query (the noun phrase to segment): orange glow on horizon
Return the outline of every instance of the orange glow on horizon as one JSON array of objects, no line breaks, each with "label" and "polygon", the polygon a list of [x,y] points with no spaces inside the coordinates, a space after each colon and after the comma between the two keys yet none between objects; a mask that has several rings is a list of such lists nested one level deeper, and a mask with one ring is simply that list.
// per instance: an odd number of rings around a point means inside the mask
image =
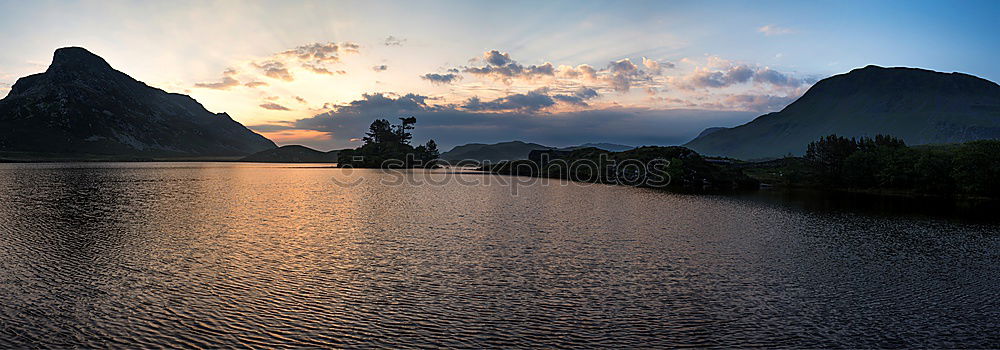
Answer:
[{"label": "orange glow on horizon", "polygon": [[291,130],[286,130],[270,132],[257,132],[260,134],[276,143],[296,142],[307,141],[328,141],[333,139],[332,133],[313,130],[293,129]]}]

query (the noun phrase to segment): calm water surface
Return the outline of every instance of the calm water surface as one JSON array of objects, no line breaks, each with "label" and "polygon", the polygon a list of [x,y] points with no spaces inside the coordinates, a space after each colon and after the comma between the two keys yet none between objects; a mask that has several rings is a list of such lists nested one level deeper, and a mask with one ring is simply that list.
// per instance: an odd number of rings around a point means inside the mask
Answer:
[{"label": "calm water surface", "polygon": [[[1000,225],[923,216],[905,217],[813,208],[762,196],[688,196],[627,187],[548,183],[502,186],[503,176],[462,175],[480,184],[461,183],[456,177],[439,184],[384,185],[377,180],[401,177],[373,170],[346,171],[315,166],[223,163],[90,163],[86,164],[0,164],[0,347],[379,347],[663,347],[674,346],[863,347],[998,347],[1000,336]],[[350,187],[337,183],[359,178],[366,180]]]}]

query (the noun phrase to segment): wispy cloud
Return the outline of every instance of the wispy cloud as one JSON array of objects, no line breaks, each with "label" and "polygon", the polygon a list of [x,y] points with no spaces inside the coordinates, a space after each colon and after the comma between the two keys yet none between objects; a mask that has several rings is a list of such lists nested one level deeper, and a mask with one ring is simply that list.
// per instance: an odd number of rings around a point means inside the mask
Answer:
[{"label": "wispy cloud", "polygon": [[285,111],[289,111],[290,109],[277,103],[269,102],[259,105],[260,107],[268,110]]},{"label": "wispy cloud", "polygon": [[276,79],[287,81],[293,81],[294,78],[284,63],[280,61],[274,60],[270,60],[259,64],[255,63],[254,66],[262,70],[265,76]]},{"label": "wispy cloud", "polygon": [[739,84],[753,82],[759,84],[768,84],[772,86],[786,88],[795,88],[812,83],[811,79],[795,77],[789,74],[783,73],[770,68],[752,64],[734,62],[716,57],[709,57],[708,64],[697,68],[692,72],[686,75],[669,77],[673,87],[688,90],[715,88],[723,88]]},{"label": "wispy cloud", "polygon": [[390,35],[385,39],[383,44],[386,46],[401,46],[406,42],[406,38],[400,38]]},{"label": "wispy cloud", "polygon": [[494,80],[510,83],[512,79],[526,79],[530,80],[546,76],[553,76],[555,72],[554,64],[546,62],[540,65],[532,65],[524,66],[512,59],[509,53],[501,52],[498,50],[491,50],[484,53],[481,59],[486,63],[483,67],[465,67],[462,71],[475,75],[490,78]]},{"label": "wispy cloud", "polygon": [[764,34],[766,36],[782,35],[786,34],[790,34],[794,32],[791,28],[780,27],[772,24],[768,24],[758,28],[757,31]]},{"label": "wispy cloud", "polygon": [[241,83],[236,79],[232,77],[238,73],[235,69],[230,68],[223,72],[223,77],[220,82],[202,83],[196,83],[194,87],[202,88],[222,90],[227,90],[233,87],[241,85]]},{"label": "wispy cloud", "polygon": [[[286,82],[292,82],[296,80],[295,74],[306,72],[325,75],[346,74],[344,70],[330,68],[334,65],[341,63],[342,57],[345,53],[358,53],[361,45],[350,42],[339,43],[327,42],[325,43],[311,43],[250,60],[236,63],[240,70],[230,68],[223,72],[223,76],[220,81],[194,83],[195,87],[208,89],[227,90],[241,85],[250,88],[257,88],[270,85],[266,81],[268,78]],[[376,70],[385,70],[387,65],[376,66]],[[247,81],[242,84],[240,80]]]},{"label": "wispy cloud", "polygon": [[433,73],[429,73],[421,76],[422,79],[429,81],[434,84],[450,84],[456,81],[461,79],[460,75],[453,73],[441,74]]}]

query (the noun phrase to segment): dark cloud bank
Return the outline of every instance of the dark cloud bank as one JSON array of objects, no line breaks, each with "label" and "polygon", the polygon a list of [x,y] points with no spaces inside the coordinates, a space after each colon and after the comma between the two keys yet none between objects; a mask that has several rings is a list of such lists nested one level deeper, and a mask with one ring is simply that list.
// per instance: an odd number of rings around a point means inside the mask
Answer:
[{"label": "dark cloud bank", "polygon": [[428,105],[429,98],[423,95],[365,94],[363,98],[321,114],[286,125],[259,125],[251,128],[262,131],[275,131],[289,129],[303,129],[330,132],[334,135],[333,140],[320,144],[313,142],[311,146],[330,149],[358,146],[347,139],[362,136],[371,122],[377,118],[395,119],[401,116],[414,116],[419,120],[414,135],[418,143],[434,138],[445,150],[457,145],[475,142],[486,143],[520,140],[555,146],[566,146],[589,142],[609,142],[633,145],[675,145],[687,142],[705,128],[713,126],[732,126],[751,120],[757,113],[696,110],[656,110],[636,108],[618,108],[556,113],[546,113],[539,109],[559,103],[580,103],[597,95],[595,90],[584,88],[572,94],[553,94],[543,89],[487,101],[472,99],[461,105]]}]

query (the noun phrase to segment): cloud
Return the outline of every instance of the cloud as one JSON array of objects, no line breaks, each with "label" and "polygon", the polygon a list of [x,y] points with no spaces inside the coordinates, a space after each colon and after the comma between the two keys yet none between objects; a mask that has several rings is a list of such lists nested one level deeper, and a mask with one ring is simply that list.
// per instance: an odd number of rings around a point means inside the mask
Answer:
[{"label": "cloud", "polygon": [[285,111],[289,111],[290,109],[279,104],[271,102],[261,104],[260,107],[269,110]]},{"label": "cloud", "polygon": [[276,79],[287,81],[293,81],[294,78],[287,68],[283,62],[273,60],[269,60],[259,64],[255,63],[254,62],[254,66],[260,69],[264,72],[265,76]]},{"label": "cloud", "polygon": [[[340,63],[343,53],[357,53],[360,48],[358,44],[348,42],[340,43],[326,42],[328,43],[314,43],[298,46],[292,49],[283,51],[249,62],[245,62],[244,65],[254,68],[244,72],[244,76],[252,74],[262,74],[267,77],[284,81],[295,81],[292,70],[301,69],[314,73],[327,75],[344,74],[343,70],[332,70],[329,65]],[[220,82],[195,84],[197,87],[219,89],[228,89],[240,84],[234,76],[237,72],[231,68],[223,73],[224,77]],[[265,82],[253,81],[243,85],[253,88],[267,85]]]},{"label": "cloud", "polygon": [[250,88],[255,88],[264,86],[268,86],[269,84],[265,82],[257,81],[251,81],[253,82],[248,82],[243,85]]},{"label": "cloud", "polygon": [[674,63],[668,62],[661,62],[643,57],[642,58],[642,64],[648,69],[650,73],[654,75],[658,75],[662,74],[664,68],[669,69],[676,67]]},{"label": "cloud", "polygon": [[233,87],[240,85],[240,82],[234,78],[228,76],[224,76],[220,82],[206,83],[196,83],[194,87],[213,89],[223,90],[227,90]]},{"label": "cloud", "polygon": [[598,97],[599,95],[597,91],[591,88],[585,87],[581,87],[570,95],[562,94],[553,95],[552,97],[557,100],[579,106],[588,106],[588,104],[584,101]]},{"label": "cloud", "polygon": [[461,76],[457,74],[451,73],[445,74],[429,73],[421,76],[422,79],[427,80],[435,84],[450,84],[456,81],[461,79]]},{"label": "cloud", "polygon": [[673,86],[686,90],[709,88],[723,88],[752,81],[761,84],[768,84],[779,87],[793,88],[808,84],[812,80],[793,77],[787,74],[779,72],[768,67],[762,67],[746,64],[739,64],[716,58],[710,58],[708,66],[696,68],[692,73],[685,76],[673,77],[671,81]]},{"label": "cloud", "polygon": [[332,75],[334,74],[334,72],[324,67],[312,65],[313,64],[304,64],[301,66],[305,69],[317,74]]},{"label": "cloud", "polygon": [[562,102],[578,106],[589,106],[585,101],[591,99],[598,97],[598,92],[592,88],[582,87],[568,94],[551,94],[549,88],[541,88],[525,93],[517,93],[495,99],[494,100],[484,101],[477,97],[472,97],[459,107],[466,111],[492,111],[497,112],[502,111],[535,112],[539,112],[543,109],[554,106],[559,102]]},{"label": "cloud", "polygon": [[503,53],[497,50],[491,50],[484,53],[482,59],[487,65],[479,67],[465,67],[463,71],[471,74],[509,83],[513,79],[533,79],[546,76],[553,76],[555,73],[555,68],[552,63],[547,62],[543,64],[526,66],[520,64],[513,60],[508,53]]},{"label": "cloud", "polygon": [[[373,119],[413,116],[418,120],[414,135],[417,143],[433,138],[444,148],[471,142],[493,142],[520,140],[555,146],[565,146],[587,142],[610,142],[634,145],[662,145],[681,144],[691,139],[708,126],[733,126],[747,121],[757,114],[753,112],[739,112],[692,110],[659,110],[640,108],[614,108],[556,113],[541,113],[530,108],[497,111],[493,110],[467,110],[455,105],[428,105],[429,97],[413,94],[402,95],[377,93],[363,95],[362,99],[336,107],[331,111],[295,121],[289,128],[300,130],[313,130],[333,134],[332,140],[314,143],[318,146],[330,148],[357,147],[348,140],[362,136]],[[483,104],[491,103],[526,106],[548,104],[543,90],[526,93],[478,103]],[[574,93],[589,96],[597,92],[581,90]]]},{"label": "cloud", "polygon": [[758,82],[771,84],[777,86],[795,87],[806,83],[807,81],[803,79],[798,79],[766,67],[757,70],[754,75],[754,80]]},{"label": "cloud", "polygon": [[495,66],[504,66],[514,62],[510,57],[509,53],[502,53],[497,50],[492,50],[484,53],[484,61],[488,64]]},{"label": "cloud", "polygon": [[410,93],[399,96],[394,94],[384,93],[372,93],[370,94],[362,94],[362,99],[353,101],[344,105],[332,106],[335,112],[348,114],[379,111],[377,110],[396,111],[404,110],[407,111],[420,111],[433,109],[426,103],[429,97]]},{"label": "cloud", "polygon": [[557,74],[561,77],[573,79],[578,78],[583,78],[592,81],[597,79],[597,70],[590,66],[585,64],[582,64],[575,67],[571,66],[564,65],[560,65],[557,70]]},{"label": "cloud", "polygon": [[402,38],[398,38],[394,36],[390,35],[384,41],[384,45],[387,46],[402,46],[406,41],[406,39]]},{"label": "cloud", "polygon": [[[341,47],[335,43],[329,42],[327,43],[314,43],[296,47],[296,48],[282,52],[282,55],[298,57],[297,58],[302,61],[318,62],[331,63],[335,63],[340,61],[339,52]],[[358,47],[354,47],[355,51]]]},{"label": "cloud", "polygon": [[194,87],[213,89],[223,90],[227,90],[233,87],[240,85],[240,82],[236,79],[232,77],[237,74],[236,70],[232,68],[227,68],[223,73],[223,77],[220,82],[206,83],[196,83]]},{"label": "cloud", "polygon": [[626,58],[616,61],[610,62],[606,70],[609,74],[607,78],[613,89],[620,92],[625,92],[629,91],[631,86],[635,81],[646,80],[650,79],[649,75],[645,72],[640,70],[630,59]]},{"label": "cloud", "polygon": [[734,108],[742,110],[749,110],[757,112],[770,112],[780,110],[798,98],[794,96],[752,95],[746,94],[730,95],[720,102],[725,108]]},{"label": "cloud", "polygon": [[377,72],[379,72],[386,71],[388,68],[388,66],[383,64],[381,65],[376,65],[372,67],[373,70]]},{"label": "cloud", "polygon": [[686,78],[686,83],[695,88],[719,88],[729,86],[735,84],[747,82],[753,75],[753,71],[747,66],[742,65],[731,67],[723,71],[701,70],[697,70]]},{"label": "cloud", "polygon": [[792,29],[780,27],[775,25],[769,24],[758,28],[757,31],[764,34],[765,36],[769,36],[789,34],[793,33]]},{"label": "cloud", "polygon": [[477,97],[470,98],[461,108],[471,111],[510,111],[535,112],[541,109],[555,105],[556,103],[553,97],[549,96],[546,89],[539,89],[523,94],[514,94],[488,101],[482,101]]},{"label": "cloud", "polygon": [[299,96],[294,96],[293,98],[298,102],[303,104],[307,104],[308,102],[303,98]]},{"label": "cloud", "polygon": [[350,42],[346,42],[341,44],[341,48],[346,52],[351,53],[358,53],[360,48],[360,45],[355,43]]},{"label": "cloud", "polygon": [[296,129],[294,125],[282,124],[259,124],[257,125],[249,125],[246,127],[255,131],[260,132],[272,132],[288,130],[292,130]]}]

